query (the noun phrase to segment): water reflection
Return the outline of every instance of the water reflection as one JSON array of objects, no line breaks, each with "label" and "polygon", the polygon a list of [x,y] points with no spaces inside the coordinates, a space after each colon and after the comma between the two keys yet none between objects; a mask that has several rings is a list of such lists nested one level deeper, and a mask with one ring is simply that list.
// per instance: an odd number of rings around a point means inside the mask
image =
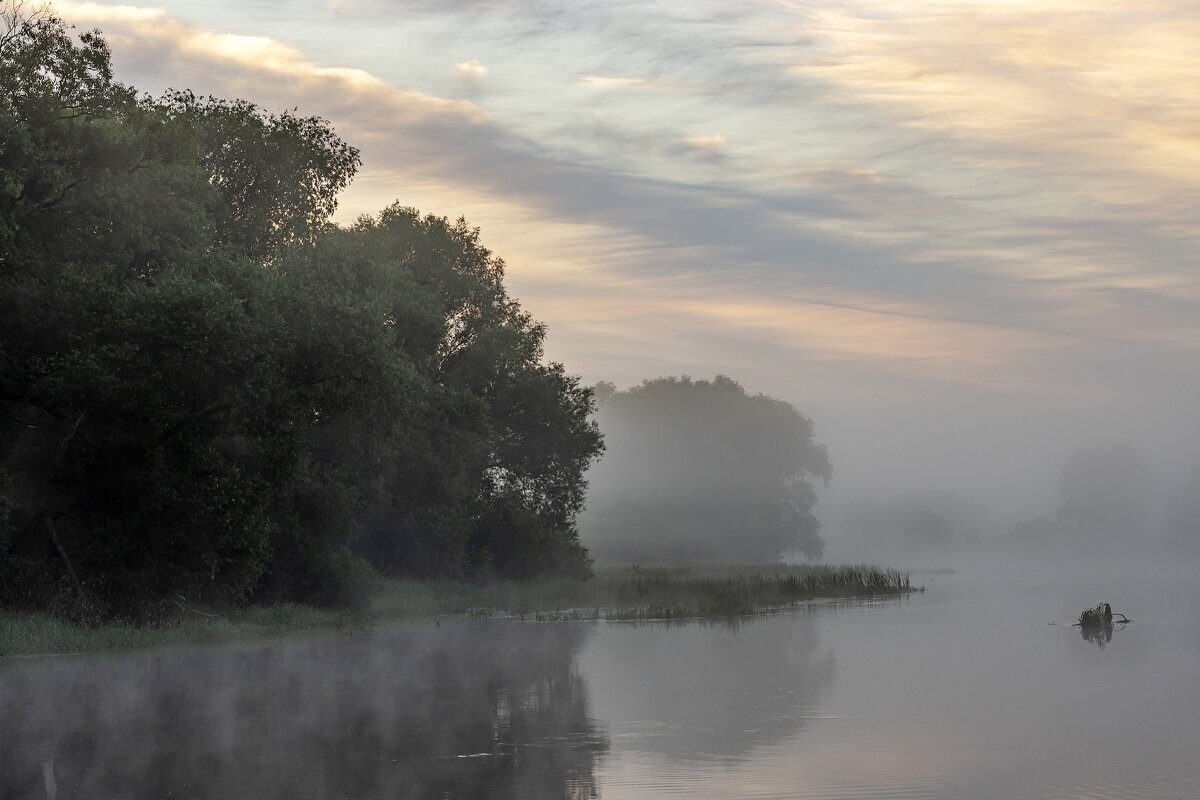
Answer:
[{"label": "water reflection", "polygon": [[92,798],[364,798],[595,797],[595,762],[608,743],[591,716],[586,687],[576,665],[576,655],[591,630],[584,626],[543,626],[465,621],[438,628],[395,629],[311,641],[102,658],[7,662],[0,671],[0,720],[4,720],[0,764],[0,797],[4,800]]},{"label": "water reflection", "polygon": [[829,691],[836,667],[832,652],[820,648],[814,618],[803,612],[783,618],[747,618],[740,624],[709,624],[696,622],[672,626],[667,636],[661,624],[626,624],[606,626],[598,630],[580,658],[597,709],[602,709],[616,749],[694,760],[742,759],[757,747],[786,740],[821,715],[822,700]]},{"label": "water reflection", "polygon": [[1114,630],[1121,629],[1125,627],[1124,623],[1116,623],[1107,625],[1079,625],[1080,636],[1086,641],[1096,644],[1099,648],[1103,648],[1112,641]]}]

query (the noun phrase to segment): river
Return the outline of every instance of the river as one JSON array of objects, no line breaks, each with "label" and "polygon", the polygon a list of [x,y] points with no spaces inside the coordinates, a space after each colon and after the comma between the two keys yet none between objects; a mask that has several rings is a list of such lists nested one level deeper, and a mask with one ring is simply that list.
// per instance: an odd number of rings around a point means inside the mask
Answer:
[{"label": "river", "polygon": [[[818,603],[785,613],[723,622],[534,624],[508,620],[453,619],[434,624],[397,623],[350,635],[328,634],[305,639],[98,656],[0,660],[0,800],[65,800],[77,798],[750,798],[1200,798],[1200,584],[1186,568],[1130,574],[1116,567],[1082,571],[1070,578],[1013,566],[1003,571],[916,574],[927,592],[878,603]],[[1067,625],[1083,607],[1105,600],[1136,621],[1092,640]]]}]

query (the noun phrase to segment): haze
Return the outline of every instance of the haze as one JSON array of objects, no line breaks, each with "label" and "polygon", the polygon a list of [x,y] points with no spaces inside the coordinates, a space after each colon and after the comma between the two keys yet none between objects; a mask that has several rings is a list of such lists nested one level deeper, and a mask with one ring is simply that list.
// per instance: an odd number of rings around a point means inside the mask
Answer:
[{"label": "haze", "polygon": [[748,388],[788,401],[812,419],[835,467],[818,505],[831,559],[839,559],[839,532],[860,500],[938,492],[978,508],[994,531],[1055,511],[1062,464],[1081,448],[1126,443],[1139,451],[1163,490],[1185,482],[1200,453],[1197,419],[1200,276],[1194,264],[1200,166],[1194,111],[1200,90],[1190,76],[1200,21],[1188,6],[1116,0],[1090,6],[1026,2],[612,3],[329,0],[301,3],[169,2],[146,4],[56,2],[53,9],[81,28],[100,27],[111,40],[119,79],[153,92],[176,86],[324,116],[363,151],[364,169],[340,202],[344,222],[394,201],[479,224],[486,244],[507,259],[511,293],[550,328],[548,354],[585,378],[626,387],[660,375],[732,376]]}]

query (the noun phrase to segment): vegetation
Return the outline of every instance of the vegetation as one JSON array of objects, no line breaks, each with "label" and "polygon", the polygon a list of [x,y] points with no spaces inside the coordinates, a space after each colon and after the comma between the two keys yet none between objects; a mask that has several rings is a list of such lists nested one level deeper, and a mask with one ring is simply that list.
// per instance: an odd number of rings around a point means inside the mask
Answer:
[{"label": "vegetation", "polygon": [[588,475],[592,486],[588,512],[580,523],[586,543],[599,560],[617,563],[770,563],[789,550],[817,559],[825,547],[813,509],[817,500],[810,479],[830,480],[831,465],[824,447],[814,441],[813,423],[788,403],[762,395],[750,395],[731,378],[720,376],[711,381],[664,377],[621,392],[611,385],[598,386],[598,418],[606,439],[607,455]]},{"label": "vegetation", "polygon": [[173,620],[150,627],[119,623],[87,628],[68,624],[41,614],[0,613],[0,655],[48,654],[121,649],[287,635],[322,629],[351,630],[386,619],[425,618],[451,614],[502,615],[537,621],[723,618],[775,611],[820,598],[864,598],[898,596],[915,590],[907,573],[863,565],[825,566],[782,566],[741,568],[629,567],[598,569],[596,577],[585,580],[547,576],[532,580],[497,580],[474,583],[443,579],[374,579],[369,601],[357,610],[325,610],[291,604],[233,610],[211,617],[197,609],[177,607]]},{"label": "vegetation", "polygon": [[[250,636],[366,623],[381,618],[471,611],[601,618],[707,616],[751,613],[817,597],[896,593],[911,588],[902,574],[864,568],[632,569],[595,576],[577,529],[589,466],[602,450],[593,391],[542,356],[546,331],[505,292],[503,262],[482,245],[477,229],[396,205],[342,228],[329,222],[360,155],[321,119],[180,91],[152,98],[114,81],[107,42],[96,30],[77,36],[51,12],[0,0],[0,392],[0,609],[0,646],[11,653],[118,647]],[[711,382],[662,378],[623,393],[606,386],[599,416],[619,444],[598,474],[608,494],[594,518],[597,542],[627,560],[766,561],[791,548],[815,557],[822,551],[808,478],[829,479],[830,463],[808,420],[790,406],[720,377]]]},{"label": "vegetation", "polygon": [[0,607],[52,612],[75,621],[169,617],[177,599],[227,609],[255,600],[354,605],[364,560],[404,576],[526,577],[547,572],[586,577],[591,566],[574,525],[584,497],[584,470],[602,449],[590,390],[542,355],[545,330],[505,293],[503,262],[481,244],[477,229],[396,205],[343,229],[328,223],[339,192],[353,178],[360,156],[321,119],[182,92],[151,99],[113,80],[108,46],[98,31],[76,36],[49,11],[27,13],[7,1],[0,9],[0,393]]}]

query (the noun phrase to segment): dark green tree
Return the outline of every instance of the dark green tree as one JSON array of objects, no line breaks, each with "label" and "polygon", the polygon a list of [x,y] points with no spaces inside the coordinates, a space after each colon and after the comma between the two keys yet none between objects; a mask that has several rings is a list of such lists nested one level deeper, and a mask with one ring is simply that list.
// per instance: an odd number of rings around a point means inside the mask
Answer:
[{"label": "dark green tree", "polygon": [[504,263],[481,244],[478,229],[394,205],[376,218],[364,218],[348,230],[331,231],[315,251],[339,272],[349,264],[386,308],[385,317],[395,335],[390,345],[411,365],[420,399],[411,417],[395,431],[394,453],[381,475],[382,500],[368,512],[357,548],[378,562],[411,574],[500,574],[522,578],[551,568],[576,573],[587,571],[587,555],[579,543],[575,519],[584,501],[584,473],[601,448],[600,434],[591,420],[592,394],[558,364],[543,363],[544,328],[508,296],[503,284]]},{"label": "dark green tree", "polygon": [[[291,173],[304,186],[306,171],[323,170],[335,178],[309,183],[317,189],[303,202],[270,204],[276,217],[243,219],[222,199],[228,186],[206,155],[205,108],[182,113],[176,100],[152,101],[113,81],[107,46],[96,31],[74,38],[63,22],[42,11],[29,16],[7,5],[0,42],[0,129],[5,133],[0,175],[0,378],[0,463],[9,477],[5,503],[9,508],[5,592],[11,602],[41,602],[56,593],[47,576],[58,576],[76,600],[101,613],[131,613],[149,600],[179,593],[235,601],[252,592],[268,562],[282,494],[302,475],[306,413],[288,401],[280,367],[288,355],[279,276],[264,269],[258,254],[223,237],[240,225],[267,231],[257,242],[290,243],[300,218],[323,213],[354,169],[343,147],[333,147],[325,164],[314,164],[310,143],[296,144]],[[218,108],[222,136],[259,143],[285,119],[244,105]]]}]

